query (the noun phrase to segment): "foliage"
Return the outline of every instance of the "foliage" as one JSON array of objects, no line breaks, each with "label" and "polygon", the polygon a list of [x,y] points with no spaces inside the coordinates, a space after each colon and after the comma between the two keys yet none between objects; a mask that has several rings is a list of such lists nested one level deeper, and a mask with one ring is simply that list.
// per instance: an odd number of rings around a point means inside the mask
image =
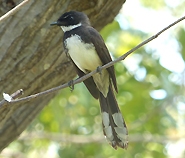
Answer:
[{"label": "foliage", "polygon": [[[168,145],[172,144],[170,138],[175,135],[183,133],[182,123],[183,124],[185,108],[179,105],[184,103],[185,99],[183,89],[183,79],[181,75],[170,71],[161,66],[159,61],[159,57],[155,50],[144,47],[133,53],[123,61],[115,65],[117,79],[119,92],[116,96],[121,110],[127,125],[131,141],[127,151],[120,149],[116,151],[108,145],[108,143],[103,141],[84,144],[78,144],[62,141],[57,142],[49,139],[43,139],[19,140],[13,143],[8,147],[11,149],[16,149],[24,153],[29,157],[40,157],[41,154],[45,157],[89,158],[111,158],[124,157],[128,158],[159,157],[167,157],[168,153]],[[99,135],[103,137],[99,102],[91,96],[83,84],[78,84],[72,93],[69,88],[63,90],[45,107],[41,113],[28,128],[25,133],[37,132],[38,133],[46,132],[51,133],[60,133],[90,136]],[[132,28],[131,27],[125,30],[121,29],[118,22],[114,21],[113,23],[106,26],[101,32],[112,55],[116,58],[122,55],[147,38],[148,34]],[[183,28],[174,30],[174,34],[178,41],[180,46],[180,51],[184,60],[185,38],[185,32]],[[150,1],[141,0],[141,4],[146,7],[151,7],[155,9],[162,9],[165,5],[165,1],[160,0],[159,3]],[[162,90],[167,94],[159,99],[151,96],[156,90]],[[131,18],[126,19],[131,23]],[[179,112],[179,107],[183,111]]]}]

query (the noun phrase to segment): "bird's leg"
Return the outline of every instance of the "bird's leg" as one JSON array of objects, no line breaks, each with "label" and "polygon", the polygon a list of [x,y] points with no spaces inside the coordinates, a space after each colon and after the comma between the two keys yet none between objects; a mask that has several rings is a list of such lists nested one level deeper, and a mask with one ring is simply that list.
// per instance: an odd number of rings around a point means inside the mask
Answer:
[{"label": "bird's leg", "polygon": [[68,86],[69,86],[71,93],[74,89],[74,87],[73,80],[72,80],[68,82]]},{"label": "bird's leg", "polygon": [[96,70],[101,76],[102,73],[101,66],[98,66]]}]

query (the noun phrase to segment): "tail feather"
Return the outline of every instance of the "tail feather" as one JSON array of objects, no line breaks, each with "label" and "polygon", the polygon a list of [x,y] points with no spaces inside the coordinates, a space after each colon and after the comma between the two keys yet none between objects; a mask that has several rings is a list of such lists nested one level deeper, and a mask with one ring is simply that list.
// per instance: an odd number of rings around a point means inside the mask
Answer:
[{"label": "tail feather", "polygon": [[112,86],[110,83],[109,90],[109,91],[106,98],[104,96],[100,91],[100,100],[99,98],[101,109],[102,117],[103,131],[108,141],[112,146],[113,148],[117,149],[117,146],[127,149],[128,145],[128,134],[126,125],[119,108],[112,88]]}]

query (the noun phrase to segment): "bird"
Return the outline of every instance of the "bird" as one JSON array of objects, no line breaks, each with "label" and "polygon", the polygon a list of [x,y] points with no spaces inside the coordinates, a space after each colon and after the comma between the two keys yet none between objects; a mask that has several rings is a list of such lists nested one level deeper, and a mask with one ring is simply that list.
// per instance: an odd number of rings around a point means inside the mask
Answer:
[{"label": "bird", "polygon": [[113,88],[114,87],[115,91],[118,93],[117,83],[115,74],[115,70],[114,65],[106,69],[100,70],[101,66],[102,66],[112,61],[112,59],[107,47],[102,37],[98,31],[91,26],[90,21],[88,17],[85,13],[77,11],[70,11],[64,13],[57,21],[50,24],[52,26],[60,26],[64,33],[63,42],[64,50],[67,56],[72,62],[79,77],[81,77],[95,70],[99,70],[99,74],[98,72],[89,78],[83,81],[85,85],[91,94],[94,98],[99,100],[101,112],[102,120],[103,132],[109,144],[115,149],[118,147],[125,149],[127,149],[128,145],[128,133],[126,125],[116,99]]}]

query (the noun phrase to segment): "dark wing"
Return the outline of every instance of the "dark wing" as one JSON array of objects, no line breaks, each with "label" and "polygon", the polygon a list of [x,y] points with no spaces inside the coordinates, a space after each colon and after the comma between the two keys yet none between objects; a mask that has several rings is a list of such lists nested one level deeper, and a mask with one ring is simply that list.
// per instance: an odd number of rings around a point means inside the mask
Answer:
[{"label": "dark wing", "polygon": [[[91,41],[94,45],[97,53],[101,60],[103,64],[104,65],[112,61],[112,59],[107,48],[103,39],[101,35],[92,27],[88,27],[88,32],[89,32],[91,36],[89,37],[97,37],[95,38],[91,38]],[[112,67],[107,68],[108,71],[112,80],[114,87],[116,91],[117,92],[118,92],[116,79],[114,66],[110,66]]]},{"label": "dark wing", "polygon": [[[94,81],[92,76],[83,81],[85,85],[91,94],[95,99],[98,99],[100,94],[98,89]],[[79,77],[81,77],[87,74],[85,74],[85,73],[78,68],[72,60],[70,61],[72,61],[74,66],[75,66],[75,69]]]},{"label": "dark wing", "polygon": [[[85,85],[91,94],[95,99],[99,99],[99,98],[100,93],[94,81],[92,76],[87,79],[83,81]],[[84,72],[79,69],[73,61],[68,54],[68,51],[65,45],[64,41],[63,40],[63,44],[65,52],[68,58],[70,59],[74,66],[77,74],[78,74],[79,77],[81,77],[87,74],[84,73]],[[64,35],[64,39],[68,38],[70,35],[67,31]]]}]

